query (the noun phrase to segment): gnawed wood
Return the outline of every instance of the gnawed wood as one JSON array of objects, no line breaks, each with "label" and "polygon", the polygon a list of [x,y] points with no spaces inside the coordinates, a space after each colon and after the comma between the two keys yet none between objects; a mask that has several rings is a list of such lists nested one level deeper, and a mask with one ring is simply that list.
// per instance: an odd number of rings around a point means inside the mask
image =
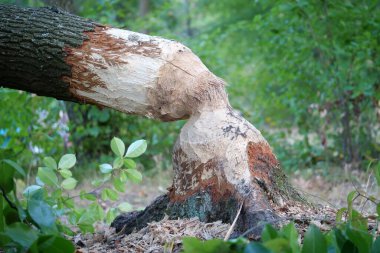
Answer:
[{"label": "gnawed wood", "polygon": [[49,8],[35,9],[25,9],[0,5],[0,47],[3,51],[0,55],[0,84],[6,87],[16,88],[62,99],[108,107],[127,113],[136,114],[165,121],[189,118],[188,122],[183,127],[175,145],[173,153],[173,164],[175,175],[172,186],[167,195],[161,197],[144,211],[131,213],[117,218],[113,224],[127,232],[145,226],[148,222],[160,219],[167,213],[171,218],[198,216],[201,221],[208,222],[218,220],[232,222],[241,203],[243,207],[237,223],[236,230],[242,232],[262,221],[276,221],[278,209],[285,205],[304,204],[304,200],[289,184],[279,164],[268,143],[257,129],[231,108],[225,90],[225,82],[213,74],[190,49],[175,41],[100,25],[58,10]]},{"label": "gnawed wood", "polygon": [[62,77],[64,81],[69,84],[71,92],[78,100],[113,108],[126,113],[142,115],[152,118],[169,121],[187,118],[207,105],[214,107],[227,104],[227,96],[224,90],[224,82],[212,74],[203,64],[197,56],[192,53],[190,49],[177,42],[134,32],[113,28],[96,26],[94,31],[86,32],[88,39],[79,47],[74,48],[66,47],[66,63],[71,66],[71,75]]},{"label": "gnawed wood", "polygon": [[[284,205],[288,206],[306,204],[304,200],[287,182],[287,178],[283,173],[269,145],[258,130],[229,107],[220,109],[206,110],[192,116],[182,129],[174,148],[173,155],[173,163],[175,174],[172,187],[169,189],[167,206],[159,216],[168,215],[171,219],[197,217],[204,222],[210,222],[218,220],[230,224],[234,219],[241,203],[243,204],[242,210],[236,223],[235,234],[243,233],[249,229],[256,226],[262,222],[272,222],[278,219],[276,210]],[[250,237],[257,237],[261,230],[251,232]],[[133,228],[131,221],[125,223],[129,229]],[[115,228],[120,229],[119,222],[114,222]],[[145,216],[157,221],[157,217]],[[141,211],[146,215],[147,211]]]}]

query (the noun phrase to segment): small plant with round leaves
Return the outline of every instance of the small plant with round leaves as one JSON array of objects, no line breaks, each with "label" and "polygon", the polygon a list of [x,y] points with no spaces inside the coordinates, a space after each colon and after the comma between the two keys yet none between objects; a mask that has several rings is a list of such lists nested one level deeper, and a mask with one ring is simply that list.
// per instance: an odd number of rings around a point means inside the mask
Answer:
[{"label": "small plant with round leaves", "polygon": [[[1,175],[0,180],[0,248],[6,249],[6,252],[55,252],[70,253],[74,252],[74,247],[71,242],[64,238],[61,234],[74,235],[76,231],[87,232],[94,232],[94,223],[105,221],[110,223],[119,212],[132,211],[132,206],[126,202],[121,203],[116,207],[112,207],[105,211],[101,205],[101,201],[117,201],[120,193],[125,191],[125,185],[128,180],[135,183],[141,183],[142,175],[136,168],[137,166],[133,159],[141,155],[146,151],[147,145],[146,140],[139,140],[132,143],[125,153],[125,144],[121,139],[114,137],[111,142],[111,149],[116,156],[112,164],[103,164],[99,166],[101,178],[92,182],[95,188],[89,192],[81,191],[79,195],[71,194],[79,182],[73,177],[72,170],[77,161],[75,154],[66,154],[61,157],[58,162],[52,157],[44,157],[42,166],[38,168],[35,183],[26,187],[20,197],[17,193],[15,178],[26,179],[27,175],[22,167],[10,160],[6,159],[0,160]],[[78,207],[73,200],[77,197],[90,202],[85,208]],[[112,180],[112,186],[108,187],[106,183]],[[69,224],[65,223],[61,217],[65,217]],[[100,191],[100,198],[96,195]]]}]

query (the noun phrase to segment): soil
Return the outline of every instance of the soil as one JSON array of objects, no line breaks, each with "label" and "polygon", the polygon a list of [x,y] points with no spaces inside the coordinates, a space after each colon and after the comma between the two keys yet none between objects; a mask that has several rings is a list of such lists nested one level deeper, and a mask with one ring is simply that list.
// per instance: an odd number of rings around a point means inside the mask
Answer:
[{"label": "soil", "polygon": [[[77,253],[94,252],[180,252],[182,238],[188,236],[196,237],[205,240],[216,238],[223,239],[231,225],[219,222],[207,223],[200,222],[197,218],[188,219],[168,220],[166,216],[162,221],[150,223],[147,227],[128,235],[117,233],[106,224],[100,224],[95,235],[84,235],[78,234],[74,239],[77,249]],[[346,176],[340,178],[324,177],[317,175],[313,175],[306,177],[297,174],[289,176],[294,187],[305,195],[317,208],[304,209],[304,207],[290,206],[285,205],[277,210],[281,219],[275,225],[280,226],[289,222],[289,216],[294,221],[301,237],[311,222],[316,225],[323,231],[329,231],[335,224],[335,210],[347,206],[347,194],[353,190],[358,190],[369,195],[379,196],[380,192],[373,177],[361,172],[351,172],[350,177]],[[170,172],[165,172],[158,177],[146,179],[139,185],[133,184],[127,185],[127,190],[119,202],[128,201],[136,211],[148,205],[159,195],[165,193],[167,188],[171,185],[171,177]],[[354,203],[356,209],[368,214],[373,213],[375,207],[363,199],[358,198]],[[105,208],[117,206],[116,202],[108,203],[102,203]],[[91,184],[82,184],[82,188],[87,188]]]}]

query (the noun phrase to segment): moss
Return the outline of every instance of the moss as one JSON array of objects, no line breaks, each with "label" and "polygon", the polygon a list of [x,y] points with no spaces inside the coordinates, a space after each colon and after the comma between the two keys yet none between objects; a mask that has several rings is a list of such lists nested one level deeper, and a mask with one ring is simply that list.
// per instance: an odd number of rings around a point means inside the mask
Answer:
[{"label": "moss", "polygon": [[287,177],[279,166],[277,166],[272,168],[270,177],[272,185],[271,191],[271,195],[274,196],[279,195],[286,200],[292,200],[298,202],[300,202],[304,204],[311,205],[306,199],[303,195],[296,190],[294,188],[289,182]]}]

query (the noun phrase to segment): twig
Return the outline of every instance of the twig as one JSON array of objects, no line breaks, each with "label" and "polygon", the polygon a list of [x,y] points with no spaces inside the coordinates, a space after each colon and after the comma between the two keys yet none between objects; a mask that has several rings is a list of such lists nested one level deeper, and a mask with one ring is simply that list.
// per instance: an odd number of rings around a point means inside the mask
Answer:
[{"label": "twig", "polygon": [[297,187],[293,187],[297,190],[300,191],[305,194],[313,197],[323,201],[324,202],[328,204],[336,209],[338,209],[338,207],[332,203],[327,200],[326,200],[321,197],[310,193],[303,190],[303,189]]},{"label": "twig", "polygon": [[68,200],[75,198],[80,197],[87,195],[92,195],[96,193],[96,191],[97,191],[103,188],[104,186],[104,182],[103,184],[97,187],[91,191],[89,192],[87,192],[80,194],[72,196],[70,196],[66,199],[63,200],[64,203]]},{"label": "twig", "polygon": [[238,211],[232,224],[231,225],[231,226],[227,232],[224,238],[224,241],[227,241],[232,233],[233,230],[235,226],[239,216],[242,209],[243,203],[244,203],[243,200]]},{"label": "twig", "polygon": [[[366,185],[364,193],[365,191],[366,195],[368,192],[370,181],[372,174],[372,170],[369,174]],[[362,209],[364,208],[365,204],[366,202],[367,204],[367,200],[362,199],[361,203],[359,204],[362,205]],[[363,205],[364,200],[365,202]]]}]

